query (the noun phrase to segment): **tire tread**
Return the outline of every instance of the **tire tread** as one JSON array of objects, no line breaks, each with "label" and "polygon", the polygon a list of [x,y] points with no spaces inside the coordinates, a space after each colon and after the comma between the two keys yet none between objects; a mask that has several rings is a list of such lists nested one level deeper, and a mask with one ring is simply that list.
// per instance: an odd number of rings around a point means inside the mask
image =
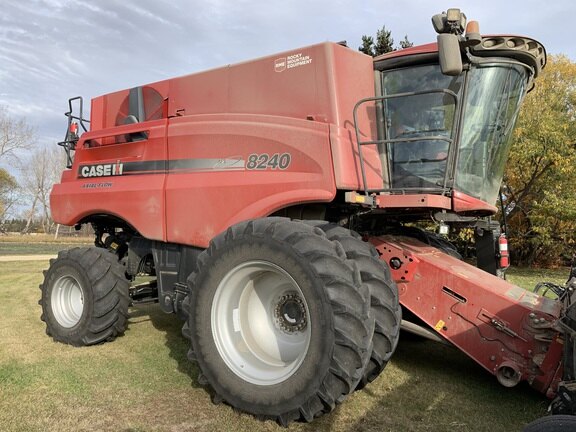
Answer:
[{"label": "tire tread", "polygon": [[[82,248],[76,247],[66,250],[60,251],[57,258],[50,260],[50,266],[44,276],[44,280],[40,287],[42,291],[42,296],[39,302],[43,311],[40,319],[46,323],[46,333],[56,341],[76,346],[89,346],[113,340],[124,333],[127,327],[128,320],[129,294],[129,282],[123,275],[123,266],[119,263],[116,255],[104,249],[93,247]],[[85,275],[89,285],[88,289],[92,290],[93,304],[91,319],[75,332],[62,332],[58,324],[47,318],[50,300],[47,294],[53,270],[57,265],[70,265],[74,267]]]},{"label": "tire tread", "polygon": [[360,272],[362,283],[369,287],[371,307],[375,321],[374,333],[372,339],[371,358],[358,385],[359,390],[378,377],[385,367],[394,352],[398,342],[400,330],[401,314],[397,289],[387,265],[379,259],[379,255],[377,251],[370,243],[363,241],[361,236],[357,233],[335,224],[324,221],[306,221],[306,223],[322,230],[330,241],[336,242],[342,246],[348,259],[355,262]]}]

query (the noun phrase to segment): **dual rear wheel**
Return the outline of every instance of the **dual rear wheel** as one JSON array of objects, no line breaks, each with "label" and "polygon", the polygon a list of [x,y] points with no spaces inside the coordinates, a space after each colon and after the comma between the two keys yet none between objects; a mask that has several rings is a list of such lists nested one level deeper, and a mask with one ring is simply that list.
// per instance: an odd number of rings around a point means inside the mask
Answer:
[{"label": "dual rear wheel", "polygon": [[285,425],[300,418],[308,421],[330,411],[350,393],[374,379],[384,367],[395,347],[398,339],[400,315],[396,288],[385,265],[378,259],[375,249],[344,228],[322,222],[300,222],[279,218],[268,218],[238,224],[213,240],[210,246],[200,257],[197,271],[190,276],[189,318],[183,333],[191,338],[190,358],[198,362],[201,375],[200,381],[210,386],[217,401],[222,400],[239,409],[264,418],[272,418]]}]

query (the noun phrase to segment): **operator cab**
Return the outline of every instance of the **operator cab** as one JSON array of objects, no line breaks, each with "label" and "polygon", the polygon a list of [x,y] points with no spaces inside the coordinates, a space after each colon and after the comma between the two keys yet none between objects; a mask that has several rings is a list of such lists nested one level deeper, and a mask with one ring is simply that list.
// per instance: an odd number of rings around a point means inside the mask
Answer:
[{"label": "operator cab", "polygon": [[384,100],[381,130],[386,138],[385,150],[388,156],[391,189],[408,189],[416,191],[443,192],[448,188],[452,188],[485,202],[495,203],[511,141],[512,131],[522,98],[532,72],[522,64],[492,62],[484,65],[472,65],[459,76],[449,76],[442,74],[438,65],[425,65],[381,72],[381,77]]},{"label": "operator cab", "polygon": [[[385,54],[375,59],[376,97],[362,100],[356,105],[355,116],[357,120],[362,104],[371,105],[362,112],[373,113],[374,127],[377,139],[368,141],[356,128],[363,178],[367,186],[363,146],[376,144],[381,163],[382,189],[365,188],[365,193],[375,198],[367,201],[378,207],[407,207],[397,195],[440,195],[450,199],[443,201],[434,201],[439,208],[461,214],[480,216],[494,214],[515,123],[523,97],[531,87],[533,79],[545,65],[546,55],[543,46],[531,39],[513,36],[481,37],[474,27],[465,34],[439,34],[439,43],[410,48]],[[440,36],[453,36],[458,40],[451,53],[442,52],[447,49]],[[465,19],[460,17],[457,26],[463,30]],[[447,65],[452,60],[449,56],[456,57],[455,63]]]}]

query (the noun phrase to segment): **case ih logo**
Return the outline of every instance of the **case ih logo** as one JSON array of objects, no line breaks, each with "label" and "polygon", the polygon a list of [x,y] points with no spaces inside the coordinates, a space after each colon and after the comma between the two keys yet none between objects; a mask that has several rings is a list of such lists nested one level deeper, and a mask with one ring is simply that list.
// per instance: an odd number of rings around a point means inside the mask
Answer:
[{"label": "case ih logo", "polygon": [[111,164],[84,165],[80,167],[79,172],[80,177],[85,178],[99,177],[110,176],[115,176],[122,175],[123,171],[123,164],[118,162],[117,163]]},{"label": "case ih logo", "polygon": [[286,63],[287,61],[285,57],[281,58],[279,58],[275,60],[275,71],[277,72],[281,72],[285,70],[286,68]]}]

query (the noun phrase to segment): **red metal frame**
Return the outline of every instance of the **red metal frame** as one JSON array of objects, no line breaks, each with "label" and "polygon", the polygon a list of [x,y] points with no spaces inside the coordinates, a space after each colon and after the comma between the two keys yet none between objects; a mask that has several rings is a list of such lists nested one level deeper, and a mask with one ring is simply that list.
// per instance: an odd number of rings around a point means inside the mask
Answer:
[{"label": "red metal frame", "polygon": [[491,205],[485,202],[456,190],[452,192],[452,210],[457,213],[466,214],[472,214],[484,216],[497,214],[497,207]]},{"label": "red metal frame", "polygon": [[448,196],[429,194],[418,194],[394,195],[378,194],[375,198],[376,205],[380,208],[394,208],[417,209],[427,208],[451,210],[452,206],[451,200]]},{"label": "red metal frame", "polygon": [[367,195],[356,192],[347,192],[346,197],[347,202],[364,205],[370,207],[385,209],[401,209],[405,211],[424,210],[446,210],[465,215],[471,215],[484,216],[496,214],[498,208],[478,199],[457,191],[452,191],[450,196],[435,194],[427,194],[407,193],[405,194],[375,193]]},{"label": "red metal frame", "polygon": [[563,340],[560,329],[555,327],[562,308],[561,303],[527,291],[442,252],[436,248],[407,237],[383,236],[370,239],[381,255],[381,259],[390,265],[393,277],[398,285],[401,304],[421,319],[440,335],[466,353],[489,372],[497,376],[502,384],[511,386],[522,380],[528,381],[531,386],[551,397],[555,394],[561,373],[559,369],[562,358]]}]

